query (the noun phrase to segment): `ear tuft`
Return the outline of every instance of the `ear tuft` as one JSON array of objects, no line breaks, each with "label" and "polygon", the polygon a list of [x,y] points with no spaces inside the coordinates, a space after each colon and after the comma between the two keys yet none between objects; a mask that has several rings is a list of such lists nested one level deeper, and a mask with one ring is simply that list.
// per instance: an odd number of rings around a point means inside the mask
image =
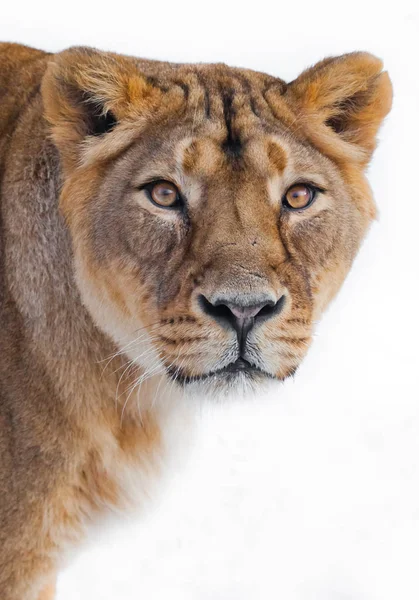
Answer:
[{"label": "ear tuft", "polygon": [[[79,108],[78,116],[80,120],[77,123],[77,127],[82,136],[99,136],[109,132],[117,125],[118,121],[115,115],[100,98],[95,97],[92,93],[68,84],[61,82],[61,100],[64,101],[64,97],[74,109]],[[49,120],[54,124],[53,117]]]},{"label": "ear tuft", "polygon": [[335,158],[350,158],[364,164],[367,163],[376,145],[376,135],[383,120],[391,108],[392,96],[392,87],[388,74],[382,71],[382,61],[371,54],[358,52],[324,60],[304,72],[294,81],[290,83],[285,96],[297,111],[303,127],[316,144],[320,144],[326,153],[333,154]]},{"label": "ear tuft", "polygon": [[74,168],[80,158],[81,144],[88,136],[96,137],[103,136],[112,131],[121,120],[138,120],[151,113],[161,99],[161,90],[149,82],[139,71],[135,59],[110,53],[101,52],[88,48],[73,48],[54,56],[43,79],[42,90],[46,118],[52,127],[52,137],[62,156],[64,168]]},{"label": "ear tuft", "polygon": [[91,135],[95,136],[99,136],[109,132],[113,130],[117,123],[116,117],[114,115],[110,110],[104,113],[101,111],[91,112],[91,123],[89,128]]}]

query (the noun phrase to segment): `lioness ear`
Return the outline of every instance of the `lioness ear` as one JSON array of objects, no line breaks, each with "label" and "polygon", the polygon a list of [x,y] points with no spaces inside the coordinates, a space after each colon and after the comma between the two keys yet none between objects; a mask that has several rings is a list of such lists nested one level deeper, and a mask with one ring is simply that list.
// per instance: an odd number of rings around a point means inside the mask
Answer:
[{"label": "lioness ear", "polygon": [[285,96],[297,110],[303,127],[314,142],[328,154],[338,159],[352,159],[365,165],[369,160],[376,145],[376,135],[382,121],[391,108],[392,98],[392,86],[387,73],[382,71],[382,61],[370,54],[360,52],[326,59],[305,71],[295,80],[289,84]]},{"label": "lioness ear", "polygon": [[42,92],[46,118],[52,126],[52,137],[62,156],[65,167],[74,167],[80,157],[81,142],[89,136],[102,136],[113,129],[120,120],[142,118],[158,103],[161,92],[158,88],[149,83],[139,70],[134,59],[113,54],[96,51],[88,48],[74,48],[56,55],[49,65],[42,84]]}]

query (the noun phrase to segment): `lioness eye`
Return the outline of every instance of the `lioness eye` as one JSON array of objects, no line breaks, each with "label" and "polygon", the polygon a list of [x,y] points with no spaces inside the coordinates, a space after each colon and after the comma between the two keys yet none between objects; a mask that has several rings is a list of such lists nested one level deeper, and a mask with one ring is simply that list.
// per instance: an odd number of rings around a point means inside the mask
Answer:
[{"label": "lioness eye", "polygon": [[156,182],[147,185],[145,188],[151,200],[156,204],[163,207],[170,208],[174,207],[178,205],[180,201],[180,195],[176,186],[170,182],[164,181]]},{"label": "lioness eye", "polygon": [[297,210],[307,208],[313,201],[316,195],[316,190],[308,185],[299,184],[291,187],[286,193],[283,199],[283,203],[287,208]]}]

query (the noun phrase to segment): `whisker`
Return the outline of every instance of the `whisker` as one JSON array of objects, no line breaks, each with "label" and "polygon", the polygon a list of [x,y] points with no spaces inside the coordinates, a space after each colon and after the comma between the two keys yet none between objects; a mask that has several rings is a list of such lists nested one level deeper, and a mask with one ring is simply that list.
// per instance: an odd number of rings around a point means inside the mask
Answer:
[{"label": "whisker", "polygon": [[118,355],[124,353],[125,349],[135,343],[140,339],[145,339],[150,329],[154,333],[158,332],[156,328],[159,324],[162,328],[166,325],[160,321],[143,327],[142,327],[133,331],[133,333],[146,330],[143,335],[144,336],[139,336],[133,340],[131,340],[125,345],[121,348],[115,353],[96,362],[100,364],[100,363],[113,358]]},{"label": "whisker", "polygon": [[[123,417],[125,409],[132,394],[132,393],[138,385],[140,390],[142,384],[145,380],[158,373],[162,368],[160,365],[156,365],[156,366],[148,371],[142,376],[137,380],[131,388],[123,406],[121,413],[120,425],[122,428]],[[137,404],[138,406],[138,401]]]},{"label": "whisker", "polygon": [[[136,361],[147,353],[152,351],[152,348],[148,348],[142,353],[134,358],[129,360],[129,361],[132,365],[133,363],[137,364]],[[156,341],[157,338],[147,336],[149,337],[139,340],[140,341],[149,341],[151,342]],[[114,374],[124,367],[125,363],[115,369],[111,374]],[[142,365],[138,365],[136,366],[140,366]]]},{"label": "whisker", "polygon": [[102,378],[106,369],[112,361],[119,356],[125,353],[129,347],[139,343],[143,341],[149,341],[147,340],[155,341],[158,339],[155,337],[151,338],[150,333],[158,333],[154,329],[149,332],[145,332],[140,336],[133,340],[132,340],[116,352],[110,356],[100,361],[97,361],[98,363],[103,362],[106,360],[108,361],[102,371],[101,376]]},{"label": "whisker", "polygon": [[[119,398],[124,392],[122,392],[119,396],[118,393],[119,386],[126,371],[131,367],[136,366],[141,366],[137,364],[137,362],[140,358],[144,356],[151,355],[154,349],[153,348],[149,348],[129,361],[128,365],[119,379],[116,391],[116,402]],[[142,377],[149,371],[145,371],[145,373],[140,377]]]}]

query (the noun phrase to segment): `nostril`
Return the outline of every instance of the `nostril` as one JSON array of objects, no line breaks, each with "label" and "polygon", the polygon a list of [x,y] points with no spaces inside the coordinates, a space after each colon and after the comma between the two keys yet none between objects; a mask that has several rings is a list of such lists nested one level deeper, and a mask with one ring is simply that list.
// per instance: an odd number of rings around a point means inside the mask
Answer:
[{"label": "nostril", "polygon": [[256,317],[259,322],[269,319],[279,314],[282,310],[284,306],[285,302],[285,295],[282,295],[277,302],[268,303],[263,306],[258,312]]},{"label": "nostril", "polygon": [[245,323],[251,326],[256,322],[260,323],[269,319],[278,314],[282,309],[285,302],[285,296],[283,296],[276,302],[270,299],[251,304],[247,303],[247,297],[235,298],[234,301],[224,298],[217,298],[211,303],[204,295],[200,295],[198,301],[203,311],[216,320],[220,322],[228,323],[236,329],[241,329]]},{"label": "nostril", "polygon": [[209,301],[204,295],[200,295],[198,301],[203,311],[210,316],[216,319],[219,318],[229,319],[231,316],[231,312],[229,308],[226,304],[214,304]]}]

